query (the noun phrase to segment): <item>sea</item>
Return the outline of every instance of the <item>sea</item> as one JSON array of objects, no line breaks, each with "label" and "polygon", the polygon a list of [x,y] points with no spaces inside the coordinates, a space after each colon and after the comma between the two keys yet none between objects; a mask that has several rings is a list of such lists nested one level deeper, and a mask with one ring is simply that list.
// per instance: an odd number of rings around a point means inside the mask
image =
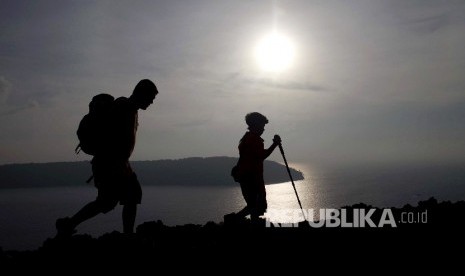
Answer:
[{"label": "sea", "polygon": [[[465,166],[365,166],[324,169],[302,163],[294,163],[289,165],[303,172],[305,179],[292,182],[266,185],[268,210],[292,210],[299,209],[298,198],[304,209],[338,208],[359,203],[363,203],[377,207],[401,207],[407,204],[415,206],[421,201],[434,197],[439,201],[455,201],[465,200]],[[4,250],[34,250],[40,247],[47,238],[51,238],[56,234],[55,219],[72,215],[87,203],[95,199],[97,190],[90,184],[77,187],[61,187],[4,189],[0,190],[0,247]],[[239,186],[203,186],[199,183],[177,186],[150,186],[143,183],[143,197],[136,220],[136,226],[148,221],[161,220],[165,225],[202,224],[211,221],[219,223],[225,214],[236,212],[246,205]],[[106,214],[101,214],[79,225],[77,229],[78,233],[87,234],[96,237],[112,231],[122,231],[121,206],[117,206],[114,210]],[[268,213],[264,216],[271,221],[280,220]]]}]

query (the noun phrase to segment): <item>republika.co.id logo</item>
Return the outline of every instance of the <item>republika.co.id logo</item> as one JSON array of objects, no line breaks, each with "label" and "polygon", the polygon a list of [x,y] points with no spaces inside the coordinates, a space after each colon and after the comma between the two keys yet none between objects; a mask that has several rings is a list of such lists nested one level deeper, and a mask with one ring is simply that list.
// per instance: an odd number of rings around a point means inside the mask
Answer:
[{"label": "republika.co.id logo", "polygon": [[333,228],[337,227],[346,228],[360,228],[369,227],[373,228],[386,227],[396,227],[400,224],[409,224],[428,223],[427,211],[421,212],[402,212],[397,221],[391,209],[319,209],[318,211],[313,209],[267,209],[266,227],[298,227],[299,222],[306,220],[311,227],[317,228],[324,227]]}]

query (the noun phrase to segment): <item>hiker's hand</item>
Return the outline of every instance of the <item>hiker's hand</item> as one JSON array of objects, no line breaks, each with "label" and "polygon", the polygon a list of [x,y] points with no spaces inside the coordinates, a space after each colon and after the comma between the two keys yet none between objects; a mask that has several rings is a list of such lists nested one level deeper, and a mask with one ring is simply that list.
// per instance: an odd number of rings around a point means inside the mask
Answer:
[{"label": "hiker's hand", "polygon": [[279,135],[275,135],[273,139],[273,143],[277,145],[281,144],[281,139]]}]

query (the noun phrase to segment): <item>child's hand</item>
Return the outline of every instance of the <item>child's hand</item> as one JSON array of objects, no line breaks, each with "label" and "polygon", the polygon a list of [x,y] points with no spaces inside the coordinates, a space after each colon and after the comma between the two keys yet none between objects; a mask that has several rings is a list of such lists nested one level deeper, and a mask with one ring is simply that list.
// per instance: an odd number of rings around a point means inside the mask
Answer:
[{"label": "child's hand", "polygon": [[279,135],[275,135],[273,139],[273,143],[277,145],[280,144],[281,144],[281,139]]}]

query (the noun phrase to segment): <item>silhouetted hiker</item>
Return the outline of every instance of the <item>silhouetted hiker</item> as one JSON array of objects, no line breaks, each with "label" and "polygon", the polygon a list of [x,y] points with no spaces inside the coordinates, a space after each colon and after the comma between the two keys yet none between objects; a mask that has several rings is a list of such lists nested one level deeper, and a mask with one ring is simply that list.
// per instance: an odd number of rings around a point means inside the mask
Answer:
[{"label": "silhouetted hiker", "polygon": [[281,142],[281,138],[277,135],[274,136],[273,143],[268,149],[264,149],[264,141],[261,137],[264,131],[265,126],[268,122],[267,118],[263,115],[257,112],[253,112],[246,115],[245,120],[249,130],[241,139],[238,147],[240,156],[237,167],[237,172],[242,193],[247,204],[247,206],[237,213],[233,213],[225,216],[225,220],[230,219],[236,220],[241,219],[250,214],[252,222],[257,222],[260,216],[264,214],[267,208],[266,193],[263,175],[263,165],[264,161]]},{"label": "silhouetted hiker", "polygon": [[70,236],[75,232],[75,228],[81,223],[101,213],[106,213],[114,209],[119,202],[123,207],[122,215],[123,221],[123,229],[124,233],[133,233],[135,220],[137,211],[137,204],[141,204],[142,191],[136,175],[131,168],[129,160],[134,148],[136,140],[136,133],[138,125],[138,109],[146,110],[153,102],[158,92],[154,83],[147,79],[143,79],[136,85],[132,94],[129,98],[121,97],[115,100],[112,107],[111,116],[112,117],[105,135],[103,144],[100,144],[91,162],[95,185],[99,191],[96,200],[91,202],[86,205],[72,217],[59,218],[56,222],[57,236]]}]

